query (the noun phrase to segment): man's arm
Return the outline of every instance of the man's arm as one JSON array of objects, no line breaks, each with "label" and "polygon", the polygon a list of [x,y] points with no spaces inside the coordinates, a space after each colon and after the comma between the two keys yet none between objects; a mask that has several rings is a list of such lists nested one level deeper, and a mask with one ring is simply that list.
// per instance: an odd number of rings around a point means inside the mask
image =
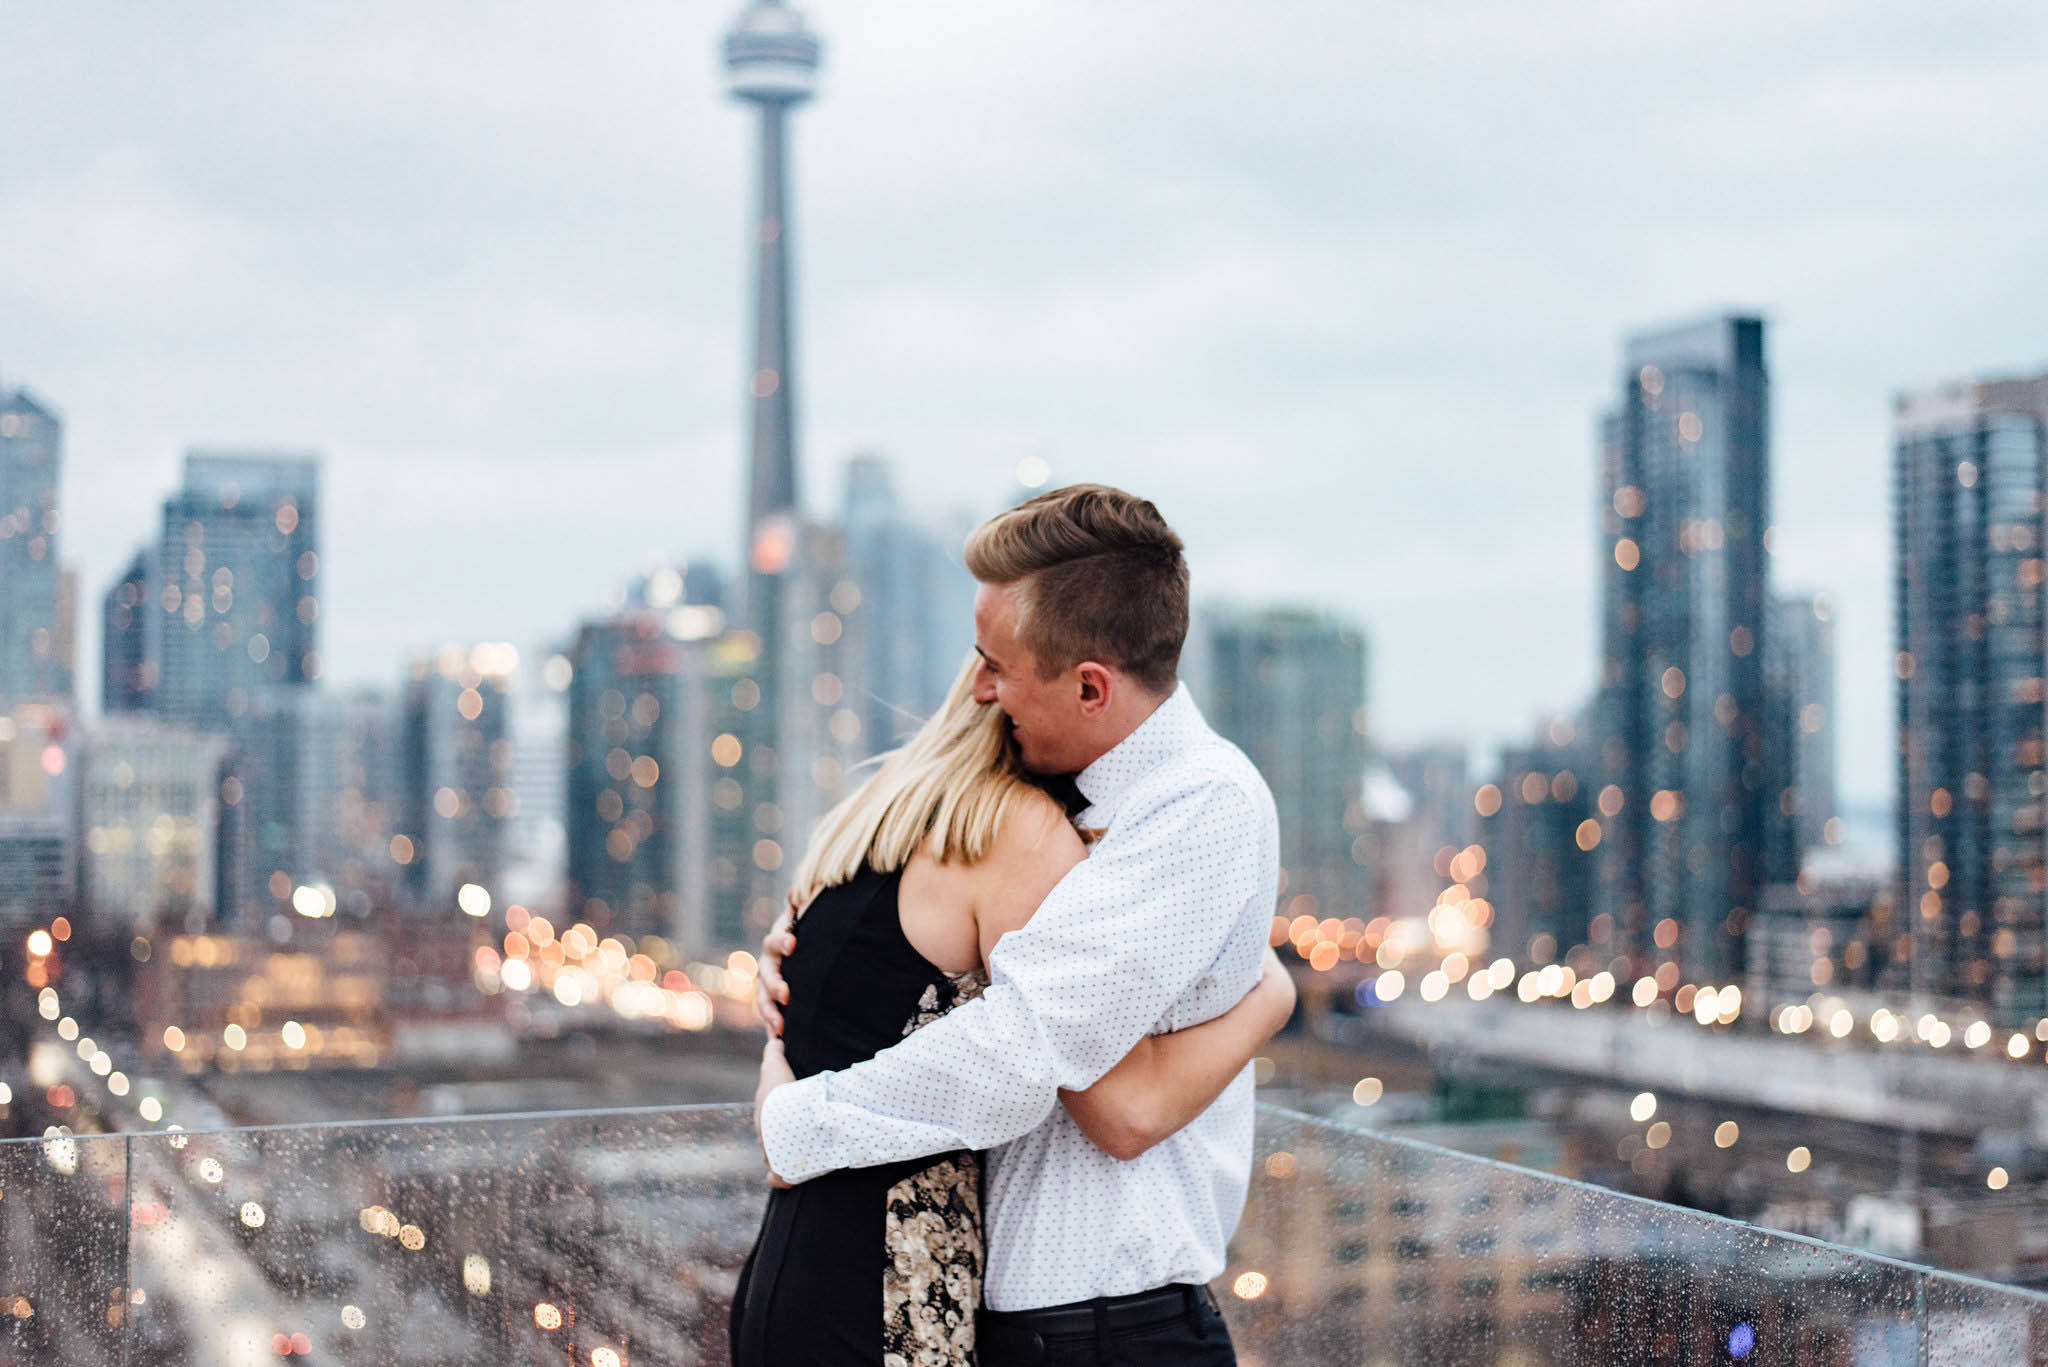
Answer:
[{"label": "man's arm", "polygon": [[838,1169],[1002,1144],[1037,1127],[1057,1104],[1059,1089],[1085,1090],[1117,1063],[1211,966],[1249,909],[1272,892],[1260,870],[1265,814],[1251,794],[1227,778],[1196,775],[1172,791],[1133,795],[1116,833],[1062,880],[1028,924],[1004,937],[991,958],[992,983],[985,993],[864,1063],[776,1088],[761,1107],[761,1135],[772,1169],[793,1182]]},{"label": "man's arm", "polygon": [[1086,1092],[1061,1091],[1060,1102],[1091,1142],[1114,1158],[1131,1160],[1180,1130],[1214,1103],[1291,1016],[1298,997],[1290,975],[1270,947],[1265,953],[1265,970],[1257,986],[1227,1013],[1186,1029],[1141,1039],[1128,1055]]}]

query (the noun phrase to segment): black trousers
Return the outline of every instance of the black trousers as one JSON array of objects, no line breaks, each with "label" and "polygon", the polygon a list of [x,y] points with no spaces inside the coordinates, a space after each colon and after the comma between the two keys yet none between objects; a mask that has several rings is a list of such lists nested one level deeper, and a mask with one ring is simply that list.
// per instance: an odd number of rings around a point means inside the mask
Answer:
[{"label": "black trousers", "polygon": [[1191,1296],[1185,1309],[1168,1320],[1122,1330],[1100,1327],[1092,1332],[1045,1334],[1032,1329],[1027,1316],[981,1317],[977,1325],[977,1357],[980,1367],[1235,1367],[1236,1359],[1226,1324],[1208,1293]]}]

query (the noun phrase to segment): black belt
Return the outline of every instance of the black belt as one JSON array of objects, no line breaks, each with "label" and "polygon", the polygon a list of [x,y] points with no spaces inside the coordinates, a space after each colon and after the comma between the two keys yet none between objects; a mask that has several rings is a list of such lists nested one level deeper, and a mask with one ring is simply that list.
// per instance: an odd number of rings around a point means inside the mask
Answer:
[{"label": "black belt", "polygon": [[980,1322],[1001,1329],[1025,1330],[1047,1339],[1094,1336],[1099,1325],[1113,1334],[1149,1327],[1193,1314],[1199,1305],[1215,1309],[1213,1297],[1206,1286],[1174,1284],[1155,1290],[1017,1312],[980,1311]]}]

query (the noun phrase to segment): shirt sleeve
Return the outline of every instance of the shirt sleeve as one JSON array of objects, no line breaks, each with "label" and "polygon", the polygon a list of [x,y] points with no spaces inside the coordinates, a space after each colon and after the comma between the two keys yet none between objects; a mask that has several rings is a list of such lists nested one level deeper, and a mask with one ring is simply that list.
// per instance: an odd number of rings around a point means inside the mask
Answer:
[{"label": "shirt sleeve", "polygon": [[1058,1103],[1059,1088],[1085,1089],[1113,1067],[1214,964],[1240,921],[1273,890],[1260,887],[1260,808],[1245,789],[1221,776],[1200,775],[1164,794],[1133,794],[1108,838],[1059,883],[1025,926],[1004,936],[990,958],[991,983],[984,993],[870,1059],[839,1072],[825,1072],[775,1090],[763,1108],[760,1131],[771,1168],[788,1181],[802,1181],[828,1171],[1003,1144],[1039,1126]]}]

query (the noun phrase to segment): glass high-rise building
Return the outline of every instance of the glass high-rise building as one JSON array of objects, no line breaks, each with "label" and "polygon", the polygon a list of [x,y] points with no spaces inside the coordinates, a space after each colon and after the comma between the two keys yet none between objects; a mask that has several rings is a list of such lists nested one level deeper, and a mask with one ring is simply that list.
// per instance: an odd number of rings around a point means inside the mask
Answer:
[{"label": "glass high-rise building", "polygon": [[564,914],[604,933],[669,935],[694,952],[702,945],[684,934],[693,922],[702,923],[699,908],[710,880],[708,851],[690,837],[710,782],[700,777],[715,755],[723,772],[738,764],[743,744],[728,731],[712,737],[701,720],[703,646],[672,636],[659,613],[636,611],[583,624],[568,654],[566,829],[569,895]]},{"label": "glass high-rise building", "polygon": [[80,783],[81,880],[87,914],[99,929],[163,927],[177,931],[212,925],[223,896],[221,794],[230,743],[223,737],[202,735],[163,725],[151,717],[130,715],[104,718],[83,746]]},{"label": "glass high-rise building", "polygon": [[102,710],[110,715],[152,710],[160,643],[163,615],[151,590],[154,550],[140,551],[108,590],[102,601]]},{"label": "glass high-rise building", "polygon": [[399,702],[388,690],[358,686],[334,698],[338,747],[331,851],[321,862],[332,871],[342,911],[358,916],[399,902],[404,869],[399,857],[412,855],[410,843],[396,840],[404,810],[405,756],[403,751],[404,723]]},{"label": "glass high-rise building", "polygon": [[2044,915],[2048,915],[2048,757],[2044,757],[2044,526],[2044,501],[2048,501],[2048,376],[2032,379],[1959,384],[1900,397],[1895,401],[1893,463],[1898,756],[1896,773],[1897,907],[1906,929],[1892,947],[1894,981],[1920,995],[1973,998],[1987,1004],[2000,1023],[2025,1024],[2048,1012],[2048,980],[2044,980]]},{"label": "glass high-rise building", "polygon": [[566,863],[567,701],[567,657],[531,652],[521,668],[519,686],[512,695],[512,815],[507,834],[507,857],[503,879],[505,900],[533,907],[558,908],[565,894]]},{"label": "glass high-rise building", "polygon": [[53,699],[0,704],[0,929],[14,928],[76,910],[75,786],[80,732],[65,701]]},{"label": "glass high-rise building", "polygon": [[152,583],[160,616],[154,710],[167,720],[202,729],[223,730],[249,712],[256,694],[266,689],[306,685],[318,676],[319,563],[318,538],[318,459],[313,457],[193,452],[187,455],[183,485],[166,500]]},{"label": "glass high-rise building", "polygon": [[[747,715],[751,735],[772,698],[780,705],[772,733],[775,748],[752,742],[742,779],[755,825],[753,870],[744,909],[744,941],[756,941],[781,908],[783,892],[815,823],[844,792],[848,767],[877,748],[862,714],[854,672],[878,608],[853,576],[843,532],[808,521],[800,526],[799,551],[778,581],[780,636],[761,641],[761,656],[747,666],[747,678],[757,684],[764,702]],[[767,691],[770,677],[781,680],[779,695]],[[773,656],[772,670],[762,667]]]},{"label": "glass high-rise building", "polygon": [[342,789],[343,711],[337,699],[312,688],[255,689],[230,727],[198,728],[227,733],[232,739],[230,803],[225,798],[229,878],[236,895],[219,910],[223,920],[254,924],[290,908],[296,890],[308,886],[338,894],[339,840],[338,803]]},{"label": "glass high-rise building", "polygon": [[1762,319],[1724,314],[1628,339],[1619,405],[1602,421],[1600,543],[1602,634],[1595,803],[1603,828],[1598,930],[1591,947],[1640,969],[1671,961],[1698,981],[1726,980],[1743,970],[1745,927],[1763,886],[1791,875],[1772,866],[1773,832],[1785,783],[1768,746],[1770,708],[1764,667],[1769,629],[1770,482],[1769,387]]},{"label": "glass high-rise building", "polygon": [[1206,695],[1199,700],[1215,730],[1240,747],[1258,768],[1274,794],[1280,824],[1284,914],[1342,918],[1373,916],[1367,816],[1362,795],[1367,762],[1366,682],[1368,645],[1361,629],[1316,611],[1288,606],[1246,610],[1211,605],[1203,611],[1207,664]]},{"label": "glass high-rise building", "polygon": [[973,647],[974,581],[961,562],[958,547],[906,509],[898,497],[889,461],[869,453],[848,461],[843,522],[848,577],[860,599],[855,606],[860,638],[846,662],[847,688],[863,718],[863,748],[872,753],[901,743],[937,709]]},{"label": "glass high-rise building", "polygon": [[1788,781],[1777,797],[1781,816],[1774,866],[1796,870],[1806,853],[1829,843],[1836,814],[1835,685],[1834,607],[1826,594],[1802,594],[1778,598],[1773,606],[1766,661],[1767,685],[1774,699],[1768,746],[1775,767]]},{"label": "glass high-rise building", "polygon": [[413,903],[429,916],[455,915],[457,893],[464,883],[481,884],[502,905],[505,891],[498,885],[507,859],[505,843],[517,802],[513,785],[512,682],[518,666],[516,650],[501,644],[486,644],[467,650],[455,646],[414,662],[405,694],[400,751],[402,780],[401,831],[405,889]]},{"label": "glass high-rise building", "polygon": [[1487,855],[1483,871],[1487,899],[1493,908],[1492,950],[1522,962],[1547,963],[1598,937],[1587,916],[1596,899],[1598,852],[1604,834],[1597,808],[1596,768],[1585,727],[1570,718],[1557,718],[1545,724],[1531,743],[1503,748],[1497,792],[1484,798],[1480,843]]},{"label": "glass high-rise building", "polygon": [[57,413],[23,390],[0,391],[0,701],[70,696],[71,681],[64,657],[64,638],[69,626],[60,621],[59,504],[63,425]]}]

